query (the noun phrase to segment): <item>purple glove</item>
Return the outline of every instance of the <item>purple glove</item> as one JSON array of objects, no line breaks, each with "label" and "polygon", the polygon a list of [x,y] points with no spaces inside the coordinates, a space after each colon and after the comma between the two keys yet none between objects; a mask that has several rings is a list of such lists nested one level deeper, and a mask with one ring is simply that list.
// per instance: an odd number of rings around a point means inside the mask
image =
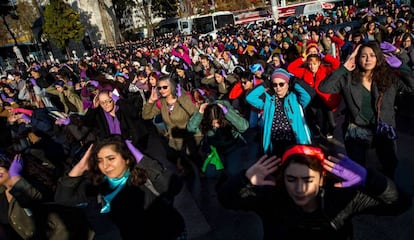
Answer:
[{"label": "purple glove", "polygon": [[26,122],[29,123],[31,122],[31,118],[25,114],[21,114],[21,117],[20,118]]},{"label": "purple glove", "polygon": [[5,98],[4,101],[10,103],[10,104],[14,102],[15,101],[11,98]]},{"label": "purple glove", "polygon": [[333,166],[332,173],[339,177],[343,179],[342,183],[342,187],[348,187],[364,185],[365,183],[367,173],[366,169],[346,156],[343,156],[340,161]]},{"label": "purple glove", "polygon": [[176,89],[176,93],[177,97],[180,97],[182,95],[181,86],[180,84],[177,84]]},{"label": "purple glove", "polygon": [[55,121],[56,124],[59,125],[65,125],[65,126],[69,124],[70,122],[70,118],[68,117],[66,118],[60,118]]},{"label": "purple glove", "polygon": [[221,104],[219,105],[222,110],[224,114],[227,114],[228,110],[224,105]]},{"label": "purple glove", "polygon": [[94,80],[90,80],[89,83],[94,86],[97,87],[99,86],[99,82]]},{"label": "purple glove", "polygon": [[21,173],[23,169],[23,161],[20,154],[16,154],[13,160],[13,161],[10,166],[9,171],[9,176],[12,177],[16,176],[20,176]]},{"label": "purple glove", "polygon": [[33,86],[36,86],[37,84],[36,80],[33,78],[29,78],[29,80]]},{"label": "purple glove", "polygon": [[139,163],[142,159],[144,157],[143,153],[139,152],[141,151],[139,150],[132,144],[131,140],[125,140],[125,142],[128,148],[131,152],[135,158],[137,163]]}]

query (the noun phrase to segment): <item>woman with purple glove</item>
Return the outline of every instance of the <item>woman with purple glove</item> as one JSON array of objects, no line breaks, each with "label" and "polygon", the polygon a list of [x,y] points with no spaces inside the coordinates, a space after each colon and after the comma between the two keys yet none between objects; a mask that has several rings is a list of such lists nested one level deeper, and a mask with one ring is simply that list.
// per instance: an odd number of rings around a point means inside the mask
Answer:
[{"label": "woman with purple glove", "polygon": [[264,156],[259,159],[254,165],[239,175],[233,177],[218,187],[218,196],[221,203],[227,208],[256,212],[262,219],[265,240],[272,239],[352,239],[353,235],[352,218],[359,214],[365,213],[393,215],[397,215],[407,210],[411,205],[411,198],[400,192],[390,179],[378,172],[364,169],[365,168],[343,155],[326,157],[320,148],[309,145],[296,145],[286,150],[281,158]]},{"label": "woman with purple glove", "polygon": [[369,42],[358,46],[342,66],[335,71],[325,80],[320,83],[319,90],[326,93],[340,93],[343,97],[346,108],[344,127],[344,141],[347,154],[355,161],[364,166],[367,166],[367,158],[370,156],[376,156],[372,160],[379,169],[388,176],[393,178],[398,161],[396,152],[397,144],[396,140],[397,136],[395,130],[396,126],[395,107],[395,102],[396,96],[400,93],[408,93],[414,91],[414,76],[409,69],[399,68],[399,76],[389,67],[379,45],[374,42]]},{"label": "woman with purple glove", "polygon": [[[49,204],[42,204],[46,202],[50,203],[53,199],[53,194],[47,191],[43,188],[39,187],[39,183],[29,180],[28,172],[33,170],[23,170],[31,167],[29,166],[25,167],[24,161],[21,154],[16,154],[12,162],[7,156],[0,154],[0,239],[31,239],[35,240],[39,239],[56,239],[69,240],[71,234],[65,223],[68,219],[63,220],[62,215],[58,214],[58,209]],[[83,236],[86,237],[86,230]],[[82,236],[79,235],[74,238]]]},{"label": "woman with purple glove", "polygon": [[56,201],[62,204],[80,208],[84,211],[88,222],[95,235],[95,239],[163,239],[167,240],[184,239],[185,233],[185,227],[182,217],[172,204],[172,188],[165,190],[160,181],[164,173],[158,175],[154,164],[158,164],[144,155],[128,141],[124,141],[119,135],[113,135],[90,146],[84,156],[72,169],[68,174],[59,180],[55,197]]}]

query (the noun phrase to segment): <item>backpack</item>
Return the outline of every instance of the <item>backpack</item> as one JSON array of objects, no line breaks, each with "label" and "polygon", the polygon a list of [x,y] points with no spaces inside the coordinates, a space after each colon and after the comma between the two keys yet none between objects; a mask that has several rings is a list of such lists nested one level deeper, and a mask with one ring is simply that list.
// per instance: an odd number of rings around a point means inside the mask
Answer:
[{"label": "backpack", "polygon": [[155,159],[151,158],[145,155],[138,164],[139,167],[144,169],[147,171],[148,177],[156,191],[156,195],[161,195],[166,197],[171,200],[180,192],[183,186],[183,182],[181,178],[171,170],[163,166],[161,162]]}]

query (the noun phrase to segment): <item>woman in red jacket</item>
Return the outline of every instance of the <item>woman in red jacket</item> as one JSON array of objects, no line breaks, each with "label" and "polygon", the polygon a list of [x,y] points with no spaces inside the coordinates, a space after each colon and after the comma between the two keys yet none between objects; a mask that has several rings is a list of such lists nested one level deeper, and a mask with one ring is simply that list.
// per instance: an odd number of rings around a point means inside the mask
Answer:
[{"label": "woman in red jacket", "polygon": [[321,54],[314,54],[312,53],[303,58],[299,58],[292,62],[288,67],[288,71],[297,77],[303,80],[316,90],[318,97],[314,98],[311,104],[311,108],[308,108],[307,114],[311,129],[314,131],[313,135],[318,136],[320,130],[328,138],[332,138],[334,129],[336,128],[334,113],[337,109],[341,101],[341,98],[339,94],[330,94],[322,93],[318,88],[321,82],[327,78],[330,74],[340,66],[340,61],[329,54],[321,58]]}]

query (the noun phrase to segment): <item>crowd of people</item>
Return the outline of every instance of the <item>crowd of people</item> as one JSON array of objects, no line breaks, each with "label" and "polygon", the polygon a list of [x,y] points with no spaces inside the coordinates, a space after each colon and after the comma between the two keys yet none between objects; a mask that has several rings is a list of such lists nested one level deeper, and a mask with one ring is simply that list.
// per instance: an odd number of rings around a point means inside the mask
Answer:
[{"label": "crowd of people", "polygon": [[[312,236],[322,239],[349,239],[352,235],[352,217],[363,212],[394,215],[402,213],[411,206],[411,198],[393,183],[398,162],[395,106],[398,95],[414,92],[414,19],[412,7],[387,0],[365,8],[343,5],[324,16],[309,17],[299,16],[289,25],[267,22],[249,29],[242,26],[227,26],[219,31],[216,38],[194,34],[189,36],[175,35],[122,43],[114,47],[99,47],[80,59],[70,59],[64,63],[44,62],[17,63],[14,70],[0,79],[0,239],[187,239],[187,230],[182,215],[174,207],[174,199],[188,179],[199,177],[215,179],[220,202],[229,209],[254,210],[262,219],[265,239],[295,239]],[[347,155],[336,155],[324,148],[321,139],[332,140],[337,128],[342,136]],[[345,118],[343,126],[336,125],[339,117]],[[368,165],[368,160],[376,162],[376,169]]]}]

